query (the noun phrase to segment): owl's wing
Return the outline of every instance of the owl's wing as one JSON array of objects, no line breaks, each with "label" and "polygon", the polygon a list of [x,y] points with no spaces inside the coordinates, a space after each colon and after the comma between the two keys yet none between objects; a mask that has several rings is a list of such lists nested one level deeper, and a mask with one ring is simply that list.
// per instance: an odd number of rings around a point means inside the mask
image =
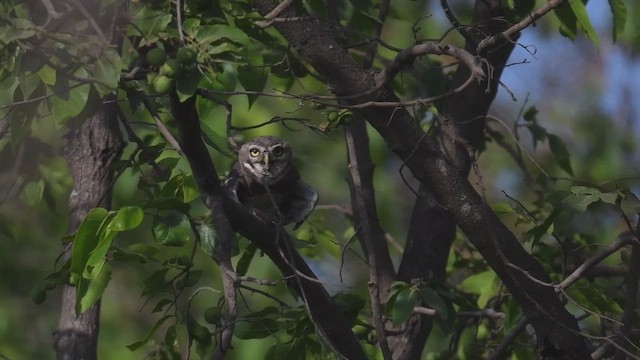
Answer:
[{"label": "owl's wing", "polygon": [[319,198],[317,191],[305,183],[301,180],[298,180],[295,185],[287,195],[285,202],[282,206],[285,219],[285,224],[295,223],[293,230],[298,229],[315,208]]},{"label": "owl's wing", "polygon": [[243,181],[242,176],[238,173],[236,165],[234,165],[231,170],[229,174],[225,180],[223,184],[223,188],[226,193],[234,200],[240,203],[241,202],[239,198],[238,192],[239,188]]}]

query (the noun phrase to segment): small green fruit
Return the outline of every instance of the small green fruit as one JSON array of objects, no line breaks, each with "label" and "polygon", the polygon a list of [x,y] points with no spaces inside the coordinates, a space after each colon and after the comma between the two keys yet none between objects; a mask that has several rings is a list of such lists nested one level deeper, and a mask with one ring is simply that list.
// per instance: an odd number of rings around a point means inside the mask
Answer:
[{"label": "small green fruit", "polygon": [[30,296],[33,302],[38,305],[43,303],[46,300],[47,296],[45,289],[39,286],[37,286],[32,289],[30,293]]},{"label": "small green fruit", "polygon": [[167,93],[171,87],[173,83],[173,79],[170,78],[164,75],[159,75],[154,79],[153,84],[154,89],[158,94],[162,95]]},{"label": "small green fruit", "polygon": [[208,323],[213,324],[217,324],[220,322],[221,318],[221,309],[218,307],[210,307],[205,311],[204,316],[204,320]]},{"label": "small green fruit", "polygon": [[328,111],[326,115],[328,122],[332,123],[338,120],[339,116],[338,112],[334,110]]},{"label": "small green fruit", "polygon": [[200,342],[206,342],[211,340],[211,335],[209,331],[206,327],[199,325],[193,329],[192,336],[194,339]]},{"label": "small green fruit", "polygon": [[164,64],[166,60],[166,54],[164,50],[160,48],[154,48],[147,52],[146,57],[147,62],[151,65],[156,66],[160,66]]}]

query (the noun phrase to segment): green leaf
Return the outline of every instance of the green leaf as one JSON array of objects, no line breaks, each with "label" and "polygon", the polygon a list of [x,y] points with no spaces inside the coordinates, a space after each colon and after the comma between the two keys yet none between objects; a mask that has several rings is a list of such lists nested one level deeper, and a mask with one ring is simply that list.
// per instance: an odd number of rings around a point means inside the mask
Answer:
[{"label": "green leaf", "polygon": [[395,300],[392,311],[392,317],[394,326],[397,326],[403,323],[409,319],[413,313],[414,307],[416,306],[417,296],[417,292],[412,287],[408,287],[399,291]]},{"label": "green leaf", "polygon": [[599,44],[598,36],[590,21],[586,7],[582,0],[568,0],[571,9],[575,15],[580,28],[584,33],[587,38],[592,41],[595,45]]},{"label": "green leaf", "polygon": [[183,246],[190,240],[192,233],[190,222],[188,217],[182,213],[175,211],[163,211],[155,216],[152,225],[152,232],[156,241],[167,246]]},{"label": "green leaf", "polygon": [[172,14],[166,12],[160,9],[152,9],[144,5],[131,19],[131,23],[135,24],[135,27],[129,27],[130,35],[137,36],[141,36],[152,39],[150,35],[165,31],[167,27],[172,21]]},{"label": "green leaf", "polygon": [[344,315],[348,322],[353,323],[357,318],[360,313],[364,308],[366,304],[365,299],[359,295],[355,294],[345,293],[338,293],[332,297],[334,301]]},{"label": "green leaf", "polygon": [[42,82],[49,86],[55,85],[57,76],[56,70],[52,68],[45,64],[37,73],[40,78]]},{"label": "green leaf", "polygon": [[9,107],[14,101],[14,95],[15,91],[19,85],[19,79],[15,76],[9,76],[0,82],[0,118],[4,118],[9,111],[10,111]]},{"label": "green leaf", "polygon": [[210,146],[221,154],[229,158],[233,158],[227,147],[227,142],[226,138],[220,135],[207,124],[205,122],[201,122],[202,137],[206,144]]},{"label": "green leaf", "polygon": [[468,277],[460,285],[463,290],[472,293],[479,295],[477,302],[478,308],[484,308],[490,299],[496,295],[498,291],[498,279],[495,273],[491,269]]},{"label": "green leaf", "polygon": [[204,253],[213,258],[217,260],[216,243],[218,239],[217,233],[212,223],[204,223],[196,227],[200,237],[201,247]]},{"label": "green leaf", "polygon": [[618,192],[609,192],[605,193],[600,193],[599,196],[600,200],[604,202],[605,203],[612,204],[616,204],[619,194]]},{"label": "green leaf", "polygon": [[148,342],[149,342],[156,332],[162,325],[165,321],[173,317],[173,315],[167,315],[162,318],[156,322],[156,323],[147,334],[143,340],[134,343],[126,346],[130,351],[134,351],[138,349],[144,345]]},{"label": "green leaf", "polygon": [[494,212],[498,214],[503,213],[513,213],[516,211],[515,210],[510,204],[506,203],[498,202],[500,203],[495,203],[491,204],[491,207]]},{"label": "green leaf", "polygon": [[[266,72],[264,67],[260,66],[244,66],[238,70],[238,78],[241,84],[245,90],[250,91],[262,91],[267,81],[268,76]],[[257,95],[247,95],[248,100],[250,109],[251,107],[258,97]]]},{"label": "green leaf", "polygon": [[449,315],[448,312],[448,308],[446,303],[444,300],[436,290],[426,287],[422,287],[419,291],[423,299],[429,307],[434,309],[439,317],[444,320],[447,320]]},{"label": "green leaf", "polygon": [[181,102],[183,102],[194,95],[197,89],[199,83],[202,78],[202,74],[196,69],[192,69],[194,70],[181,72],[176,75],[176,90],[179,98]]},{"label": "green leaf", "polygon": [[151,312],[154,313],[158,312],[163,310],[165,306],[171,304],[173,301],[169,299],[161,299],[156,305]]},{"label": "green leaf", "polygon": [[41,202],[45,187],[45,183],[43,179],[38,180],[30,182],[25,186],[20,195],[21,198],[27,205],[34,206]]},{"label": "green leaf", "polygon": [[216,24],[218,25],[212,25],[202,26],[199,30],[196,37],[197,42],[202,45],[215,42],[222,40],[227,40],[242,45],[250,43],[250,37],[238,28],[225,25]]},{"label": "green leaf", "polygon": [[80,314],[84,312],[97,302],[102,296],[111,278],[112,270],[108,262],[106,262],[97,275],[91,281],[82,281],[80,286],[77,287],[77,292],[76,313]]},{"label": "green leaf", "polygon": [[175,346],[176,344],[175,339],[176,341],[177,335],[176,325],[170,325],[167,329],[166,331],[164,340],[166,345],[167,345],[171,348]]},{"label": "green leaf", "polygon": [[[89,101],[91,91],[93,87],[89,84],[78,85],[78,83],[68,81],[68,76],[57,76],[57,81],[52,90],[57,94],[51,98],[56,124],[61,125],[67,121],[81,114]],[[82,78],[88,78],[88,74],[85,70],[81,68],[72,75]]]},{"label": "green leaf", "polygon": [[119,82],[122,65],[120,56],[115,49],[109,48],[105,48],[101,57],[98,58],[93,66],[92,76],[98,81],[98,86],[97,88],[102,96],[116,91]]},{"label": "green leaf", "polygon": [[624,0],[609,0],[609,3],[613,17],[613,33],[612,35],[614,43],[616,42],[620,34],[622,34],[624,31],[627,19],[627,10],[624,3]]},{"label": "green leaf", "polygon": [[640,213],[640,199],[633,193],[630,192],[625,194],[621,201],[620,205],[622,212],[628,216],[634,215]]},{"label": "green leaf", "polygon": [[0,27],[0,41],[4,46],[8,45],[12,42],[18,40],[24,40],[29,38],[35,36],[36,32],[35,25],[30,21],[26,19],[22,18],[15,19],[14,24],[10,24],[5,26]]},{"label": "green leaf", "polygon": [[564,143],[561,138],[556,135],[552,134],[547,134],[547,138],[549,143],[550,149],[556,160],[561,168],[571,175],[573,175],[573,172],[570,161],[570,155]]},{"label": "green leaf", "polygon": [[126,206],[119,209],[115,215],[109,222],[107,225],[107,230],[119,232],[125,231],[133,229],[137,227],[141,224],[144,217],[144,212],[140,207],[134,206]]},{"label": "green leaf", "polygon": [[304,339],[297,339],[293,341],[286,343],[279,343],[271,347],[266,353],[263,359],[266,360],[299,359],[311,358],[316,359],[320,357],[308,357],[305,353],[305,348],[306,338]]},{"label": "green leaf", "polygon": [[70,270],[73,273],[80,275],[84,272],[85,267],[91,253],[98,243],[100,236],[100,230],[104,221],[106,220],[110,213],[104,208],[94,208],[86,215],[79,227],[73,242],[72,256]]},{"label": "green leaf", "polygon": [[540,225],[536,226],[527,232],[532,235],[532,249],[538,241],[542,238],[542,236],[548,233],[551,233],[554,220],[562,213],[561,209],[557,208],[552,211],[552,212]]},{"label": "green leaf", "polygon": [[598,286],[582,280],[568,290],[569,296],[572,299],[588,309],[601,313],[609,313],[620,314],[624,311],[616,302],[611,300]]},{"label": "green leaf", "polygon": [[560,202],[564,205],[569,206],[580,212],[586,211],[589,205],[600,200],[601,193],[598,189],[581,186],[575,186],[570,189],[572,194]]},{"label": "green leaf", "polygon": [[238,261],[236,268],[236,273],[240,276],[246,275],[251,263],[258,248],[255,243],[251,242],[245,249],[241,257]]},{"label": "green leaf", "polygon": [[575,15],[571,8],[565,4],[563,4],[555,8],[554,12],[558,19],[560,23],[560,33],[564,36],[568,37],[570,40],[574,41],[577,35],[577,20]]},{"label": "green leaf", "polygon": [[271,318],[259,318],[261,319],[251,318],[246,320],[236,323],[234,334],[236,338],[244,340],[253,339],[261,339],[273,335],[279,331],[279,325],[277,321]]},{"label": "green leaf", "polygon": [[517,301],[510,299],[507,303],[507,307],[503,324],[503,330],[506,336],[513,328],[519,322],[523,315],[522,311]]}]

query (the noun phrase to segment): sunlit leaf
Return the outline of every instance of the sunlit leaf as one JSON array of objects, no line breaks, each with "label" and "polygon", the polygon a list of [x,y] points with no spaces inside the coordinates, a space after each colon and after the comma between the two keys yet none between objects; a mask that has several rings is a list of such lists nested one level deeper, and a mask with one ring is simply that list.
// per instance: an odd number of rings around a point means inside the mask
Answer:
[{"label": "sunlit leaf", "polygon": [[572,10],[575,15],[580,28],[584,33],[587,38],[592,41],[595,45],[599,45],[599,41],[597,33],[593,27],[590,20],[586,7],[582,0],[567,0]]},{"label": "sunlit leaf", "polygon": [[499,213],[513,213],[516,211],[515,210],[510,204],[506,203],[494,203],[490,205],[492,209],[495,213],[501,214]]},{"label": "sunlit leaf", "polygon": [[134,206],[126,206],[121,208],[116,212],[115,216],[111,219],[107,225],[107,229],[113,231],[121,232],[133,229],[137,227],[141,224],[144,217],[143,211],[140,207]]},{"label": "sunlit leaf", "polygon": [[93,208],[85,217],[79,227],[74,239],[70,271],[77,274],[82,274],[91,253],[98,243],[100,234],[99,231],[109,214],[107,210],[103,208]]},{"label": "sunlit leaf", "polygon": [[86,284],[86,289],[81,286],[78,287],[78,299],[76,305],[76,312],[79,314],[84,312],[92,306],[99,300],[100,300],[107,286],[111,279],[112,270],[108,262],[101,267],[101,269],[98,274],[90,281],[83,281],[82,284]]},{"label": "sunlit leaf", "polygon": [[490,299],[496,295],[498,290],[497,282],[498,278],[494,272],[489,270],[468,276],[460,285],[463,290],[472,293],[479,295],[477,302],[478,308],[484,308]]}]

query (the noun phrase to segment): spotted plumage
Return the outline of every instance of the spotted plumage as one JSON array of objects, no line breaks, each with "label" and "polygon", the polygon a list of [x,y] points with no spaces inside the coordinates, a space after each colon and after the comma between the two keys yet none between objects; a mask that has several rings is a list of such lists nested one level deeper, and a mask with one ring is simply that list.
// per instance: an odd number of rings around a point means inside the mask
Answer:
[{"label": "spotted plumage", "polygon": [[297,170],[292,162],[292,150],[290,144],[279,138],[271,136],[262,136],[245,143],[238,151],[238,160],[233,166],[225,183],[225,188],[231,197],[258,214],[280,222],[284,225],[295,223],[294,229],[298,228],[315,208],[318,200],[318,195],[316,191],[301,180]]}]

